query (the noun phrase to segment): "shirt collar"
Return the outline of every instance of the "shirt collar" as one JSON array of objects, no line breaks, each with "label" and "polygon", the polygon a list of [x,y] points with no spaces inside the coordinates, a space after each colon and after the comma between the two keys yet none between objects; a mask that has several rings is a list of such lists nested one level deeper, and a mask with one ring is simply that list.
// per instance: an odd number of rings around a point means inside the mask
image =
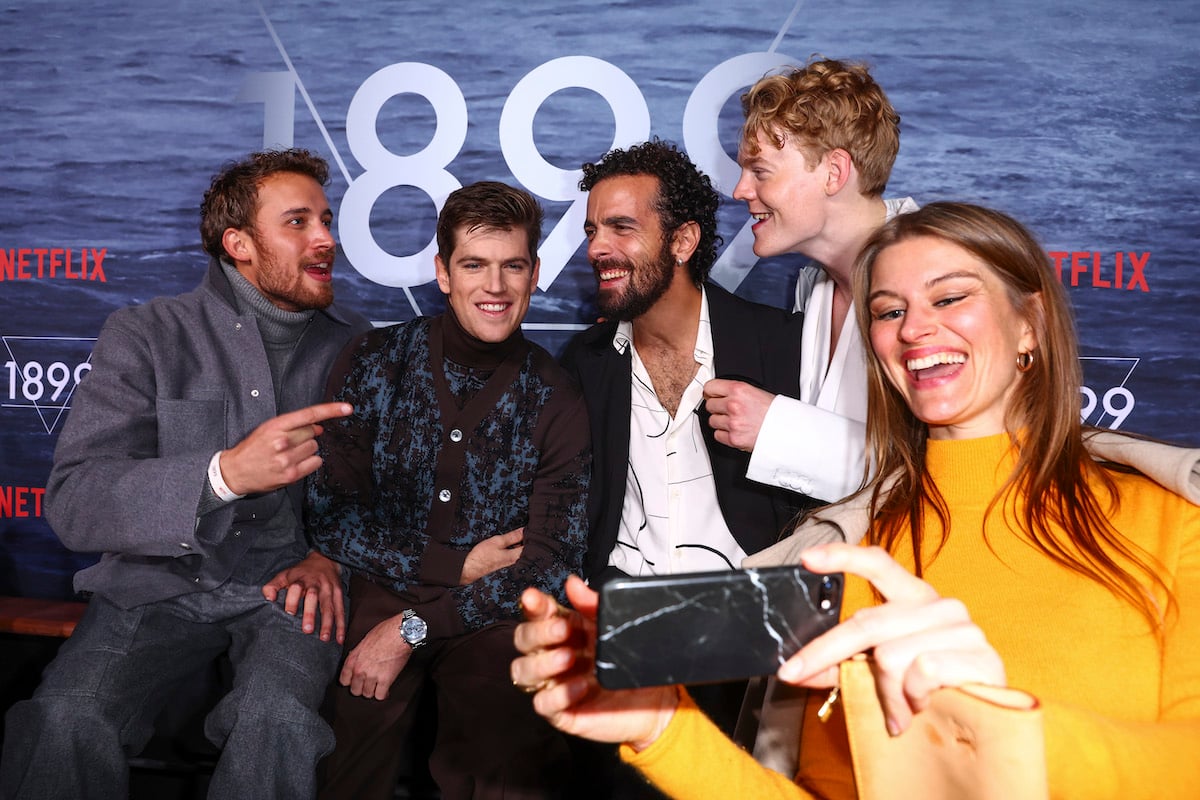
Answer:
[{"label": "shirt collar", "polygon": [[[702,295],[694,355],[696,362],[702,365],[711,366],[713,362],[713,346],[708,302],[705,288],[701,286]],[[633,325],[631,320],[622,320],[618,324],[612,340],[612,346],[619,354],[624,355],[627,351],[633,338]]]}]

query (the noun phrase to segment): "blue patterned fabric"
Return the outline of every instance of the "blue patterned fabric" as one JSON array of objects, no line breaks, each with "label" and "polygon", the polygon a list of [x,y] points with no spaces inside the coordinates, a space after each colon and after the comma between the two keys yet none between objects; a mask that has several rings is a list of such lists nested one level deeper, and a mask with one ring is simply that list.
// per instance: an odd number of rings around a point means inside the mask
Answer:
[{"label": "blue patterned fabric", "polygon": [[[431,367],[447,338],[441,332],[455,323],[439,316],[372,331],[341,356],[330,377],[330,398],[354,404],[354,415],[328,423],[320,442],[323,465],[309,482],[308,534],[316,547],[330,557],[402,596],[430,623],[431,636],[455,635],[519,616],[519,595],[526,586],[536,586],[561,598],[566,575],[580,571],[586,540],[586,494],[591,471],[585,406],[573,383],[545,351],[519,337],[501,364],[493,369],[467,368],[446,354],[436,375]],[[467,551],[485,538],[525,526],[525,548],[518,562],[465,586],[456,585]]]}]

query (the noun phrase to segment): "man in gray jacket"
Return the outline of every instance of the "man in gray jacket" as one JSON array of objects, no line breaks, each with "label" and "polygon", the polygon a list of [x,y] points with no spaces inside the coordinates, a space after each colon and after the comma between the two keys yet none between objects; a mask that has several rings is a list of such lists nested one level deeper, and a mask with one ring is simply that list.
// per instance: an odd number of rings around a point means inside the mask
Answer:
[{"label": "man in gray jacket", "polygon": [[80,386],[57,447],[46,496],[46,515],[62,541],[73,550],[104,553],[99,562],[75,576],[75,589],[92,594],[88,610],[49,668],[32,700],[15,705],[7,716],[0,793],[5,798],[127,797],[129,756],[140,752],[152,734],[154,720],[171,695],[224,652],[234,670],[233,688],[206,718],[206,736],[223,751],[210,784],[210,797],[301,798],[314,795],[315,764],[333,747],[333,736],[317,709],[338,665],[344,620],[340,577],[325,559],[309,559],[302,521],[302,479],[319,465],[315,441],[324,420],[351,413],[346,403],[314,404],[321,396],[328,367],[348,339],[370,327],[363,318],[331,304],[334,253],[325,161],[303,150],[255,153],[215,176],[201,206],[201,234],[212,260],[200,287],[188,293],[117,311],[106,322],[94,348],[91,373]]}]

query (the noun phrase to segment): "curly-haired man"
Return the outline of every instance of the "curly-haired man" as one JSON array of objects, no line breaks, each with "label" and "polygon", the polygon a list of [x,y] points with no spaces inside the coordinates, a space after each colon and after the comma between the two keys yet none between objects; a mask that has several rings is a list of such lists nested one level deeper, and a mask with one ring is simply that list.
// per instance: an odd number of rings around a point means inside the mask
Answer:
[{"label": "curly-haired man", "polygon": [[783,494],[742,481],[747,455],[716,443],[695,411],[702,406],[702,383],[719,375],[737,375],[777,392],[795,394],[799,335],[788,312],[743,301],[706,280],[717,252],[716,213],[720,198],[707,177],[673,144],[655,140],[610,152],[600,162],[585,164],[580,187],[589,193],[585,226],[589,258],[598,282],[597,304],[604,321],[578,335],[568,347],[563,362],[577,375],[587,400],[593,433],[597,489],[590,497],[591,536],[584,570],[589,578],[711,570],[736,567],[744,556],[771,543],[790,510]]},{"label": "curly-haired man", "polygon": [[[792,493],[744,480],[748,454],[717,443],[703,417],[703,383],[717,376],[740,376],[774,393],[795,394],[798,379],[799,319],[782,310],[747,302],[706,281],[717,251],[716,216],[719,198],[708,179],[673,144],[657,140],[610,152],[596,163],[584,164],[580,188],[588,192],[585,226],[589,258],[598,282],[597,306],[605,320],[578,335],[568,347],[562,361],[583,388],[593,440],[593,489],[589,496],[589,540],[584,569],[594,585],[613,577],[717,570],[737,567],[745,556],[769,545],[794,511]],[[727,731],[733,728],[742,694],[740,684],[705,688],[700,703]],[[621,776],[589,774],[585,796],[641,796],[636,780],[611,791],[603,782]]]}]

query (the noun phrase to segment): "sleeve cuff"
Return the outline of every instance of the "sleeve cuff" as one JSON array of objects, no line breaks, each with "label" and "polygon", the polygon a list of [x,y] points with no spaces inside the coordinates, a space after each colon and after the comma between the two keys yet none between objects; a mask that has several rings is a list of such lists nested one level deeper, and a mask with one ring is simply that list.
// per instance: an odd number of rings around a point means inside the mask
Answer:
[{"label": "sleeve cuff", "polygon": [[449,547],[437,541],[429,541],[422,555],[419,581],[422,585],[452,588],[459,585],[465,560],[470,551]]},{"label": "sleeve cuff", "polygon": [[635,766],[651,764],[659,760],[665,755],[677,755],[677,745],[673,744],[680,736],[680,731],[684,728],[690,714],[704,715],[684,687],[678,686],[678,704],[670,721],[656,740],[644,750],[638,751],[625,742],[619,746],[620,756],[622,760]]},{"label": "sleeve cuff", "polygon": [[454,594],[449,591],[442,591],[435,597],[429,597],[425,591],[421,601],[410,606],[427,622],[429,639],[444,639],[460,635],[466,632],[466,628],[457,610]]},{"label": "sleeve cuff", "polygon": [[865,424],[779,394],[772,402],[764,419],[746,474],[751,480],[797,492],[827,502],[836,501],[852,493],[861,483],[865,458]]}]

